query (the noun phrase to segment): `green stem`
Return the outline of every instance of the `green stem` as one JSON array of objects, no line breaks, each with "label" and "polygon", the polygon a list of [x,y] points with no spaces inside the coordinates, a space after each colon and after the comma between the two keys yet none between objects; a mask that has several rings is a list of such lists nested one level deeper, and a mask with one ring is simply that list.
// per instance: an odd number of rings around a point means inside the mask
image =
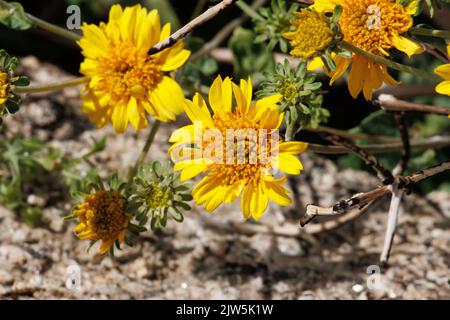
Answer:
[{"label": "green stem", "polygon": [[153,142],[161,123],[159,120],[155,120],[155,121],[150,131],[145,144],[133,168],[128,171],[128,179],[127,179],[129,183],[131,182],[136,172],[138,167],[144,162],[147,155]]},{"label": "green stem", "polygon": [[253,8],[243,1],[239,1],[235,3],[243,12],[253,19],[258,20],[264,20]]},{"label": "green stem", "polygon": [[409,33],[410,33],[414,35],[428,36],[442,38],[446,38],[450,39],[450,31],[444,30],[437,30],[424,28],[418,27],[413,27],[409,29]]},{"label": "green stem", "polygon": [[[25,13],[26,16],[31,23],[35,26],[40,28],[72,41],[76,41],[80,40],[81,36],[76,33],[70,31],[61,27],[55,25],[38,18],[28,13]],[[6,1],[0,0],[0,7],[4,8],[8,10],[16,10],[16,8]]]},{"label": "green stem", "polygon": [[90,78],[84,77],[78,77],[70,80],[53,83],[49,84],[32,86],[24,87],[16,87],[14,90],[15,93],[20,94],[28,94],[45,93],[53,91],[57,91],[65,88],[79,85],[88,83]]},{"label": "green stem", "polygon": [[377,63],[385,65],[393,69],[400,71],[405,72],[430,80],[434,82],[439,82],[443,80],[439,76],[429,72],[414,68],[415,67],[408,66],[398,63],[377,55],[375,55],[346,42],[343,41],[339,43],[339,46],[352,52],[356,53],[369,59]]}]

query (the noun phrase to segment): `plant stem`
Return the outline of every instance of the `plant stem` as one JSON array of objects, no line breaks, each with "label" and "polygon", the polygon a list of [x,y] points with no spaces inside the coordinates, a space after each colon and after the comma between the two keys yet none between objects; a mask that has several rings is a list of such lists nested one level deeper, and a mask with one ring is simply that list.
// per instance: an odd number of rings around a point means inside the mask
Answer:
[{"label": "plant stem", "polygon": [[155,121],[150,131],[145,144],[133,168],[128,171],[128,182],[130,183],[134,176],[137,170],[138,166],[142,164],[144,162],[147,155],[153,142],[161,123],[159,120],[155,120]]},{"label": "plant stem", "polygon": [[242,11],[253,19],[259,20],[263,20],[263,19],[253,8],[243,1],[240,1],[236,2],[236,4]]},{"label": "plant stem", "polygon": [[53,91],[57,91],[69,87],[85,84],[90,80],[86,77],[79,77],[72,79],[68,80],[49,84],[32,86],[24,87],[16,87],[14,92],[18,94],[28,94],[45,93]]},{"label": "plant stem", "polygon": [[425,28],[417,27],[413,27],[409,29],[409,32],[414,35],[430,36],[435,37],[442,38],[446,38],[450,39],[450,31],[444,30],[437,30]]},{"label": "plant stem", "polygon": [[414,68],[415,67],[408,66],[398,63],[377,55],[375,55],[346,42],[343,41],[339,43],[341,47],[350,51],[356,53],[369,59],[377,63],[385,65],[391,68],[396,70],[405,72],[436,82],[443,81],[440,77],[432,73]]},{"label": "plant stem", "polygon": [[[26,16],[31,23],[35,26],[40,28],[72,41],[77,41],[82,37],[76,33],[70,31],[61,27],[55,25],[38,18],[30,14],[25,12]],[[16,10],[16,8],[6,1],[0,0],[0,6],[8,10]]]}]

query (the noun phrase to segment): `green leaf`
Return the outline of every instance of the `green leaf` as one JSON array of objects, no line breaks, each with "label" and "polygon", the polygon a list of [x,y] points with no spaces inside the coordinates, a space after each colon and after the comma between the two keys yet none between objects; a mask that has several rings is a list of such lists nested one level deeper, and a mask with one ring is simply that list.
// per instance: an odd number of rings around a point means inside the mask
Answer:
[{"label": "green leaf", "polygon": [[9,10],[3,6],[5,5],[0,4],[0,23],[12,29],[17,30],[26,30],[32,27],[32,23],[26,15],[25,11],[20,3],[13,2],[9,4],[15,8],[13,10]]}]

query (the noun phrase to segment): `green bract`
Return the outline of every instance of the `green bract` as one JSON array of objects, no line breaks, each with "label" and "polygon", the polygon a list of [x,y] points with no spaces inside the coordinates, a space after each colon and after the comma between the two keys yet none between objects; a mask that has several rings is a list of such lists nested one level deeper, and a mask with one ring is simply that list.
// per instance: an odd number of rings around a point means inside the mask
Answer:
[{"label": "green bract", "polygon": [[0,126],[2,123],[2,117],[8,114],[12,114],[16,113],[19,109],[21,101],[21,97],[14,93],[14,88],[16,87],[29,86],[29,81],[27,77],[19,76],[14,75],[15,70],[18,66],[19,60],[15,57],[10,56],[5,50],[0,50]]},{"label": "green bract", "polygon": [[259,34],[256,39],[256,42],[268,42],[268,48],[273,49],[278,43],[282,52],[288,52],[289,48],[289,42],[281,35],[285,32],[289,31],[292,27],[290,22],[293,18],[295,13],[299,8],[298,4],[291,4],[289,8],[287,8],[286,1],[280,0],[271,0],[271,7],[263,7],[258,10],[259,15],[264,19],[254,19],[255,27],[255,31]]},{"label": "green bract", "polygon": [[192,194],[186,193],[191,187],[180,182],[179,173],[174,173],[173,169],[170,162],[161,163],[156,161],[149,164],[143,165],[139,167],[136,177],[134,179],[134,183],[131,200],[136,207],[137,211],[136,218],[143,227],[150,219],[150,225],[152,230],[158,230],[163,228],[167,225],[167,220],[169,213],[175,221],[180,222],[184,221],[183,212],[192,208],[186,203],[192,200]]},{"label": "green bract", "polygon": [[292,134],[303,128],[308,127],[317,128],[321,122],[326,121],[330,114],[328,110],[322,108],[323,97],[320,91],[322,83],[316,81],[316,75],[312,73],[308,73],[305,60],[300,60],[298,65],[294,71],[286,59],[283,63],[277,64],[274,72],[265,74],[266,78],[261,85],[262,89],[255,94],[260,98],[275,94],[281,94],[283,97],[280,104],[281,111],[285,112],[285,120],[288,138],[292,138]]}]

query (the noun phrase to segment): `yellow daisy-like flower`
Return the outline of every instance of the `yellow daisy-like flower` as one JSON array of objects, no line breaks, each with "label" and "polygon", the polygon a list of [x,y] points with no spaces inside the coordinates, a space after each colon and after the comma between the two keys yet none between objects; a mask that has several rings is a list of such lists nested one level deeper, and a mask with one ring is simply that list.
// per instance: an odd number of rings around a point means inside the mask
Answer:
[{"label": "yellow daisy-like flower", "polygon": [[10,93],[10,87],[8,74],[4,72],[0,71],[0,106],[6,102],[11,96]]},{"label": "yellow daisy-like flower", "polygon": [[82,28],[83,36],[79,42],[85,59],[80,68],[81,73],[91,79],[85,90],[82,109],[98,127],[103,127],[106,123],[111,122],[117,132],[124,132],[130,123],[137,131],[147,126],[147,113],[159,120],[165,122],[175,120],[176,116],[181,113],[184,97],[182,90],[178,84],[173,79],[165,74],[180,67],[189,59],[190,51],[184,49],[184,45],[182,41],[167,49],[152,56],[148,55],[149,48],[170,36],[170,24],[166,24],[161,28],[159,14],[157,10],[148,11],[139,5],[122,9],[121,5],[113,5],[110,11],[108,23],[102,23],[98,26],[85,24]]},{"label": "yellow daisy-like flower", "polygon": [[297,28],[295,31],[283,33],[283,36],[291,41],[291,45],[293,48],[291,55],[305,58],[309,58],[327,48],[333,40],[333,36],[328,19],[323,12],[312,11],[305,9],[295,13],[297,17],[290,23]]},{"label": "yellow daisy-like flower", "polygon": [[[406,8],[397,0],[316,0],[312,8],[320,12],[332,12],[337,5],[342,6],[342,13],[339,20],[340,27],[345,41],[370,53],[381,56],[389,56],[389,50],[395,48],[405,53],[409,56],[422,52],[421,48],[418,44],[403,36],[413,25],[413,16],[417,9],[417,3],[413,0]],[[334,59],[336,64],[336,69],[332,74],[331,84],[343,75],[351,64],[348,83],[350,93],[355,99],[362,90],[366,100],[371,100],[373,90],[377,89],[384,83],[392,85],[397,83],[389,74],[385,65],[378,64],[354,53],[351,59],[336,55]],[[320,59],[315,59],[309,67],[311,69],[324,66]]]},{"label": "yellow daisy-like flower", "polygon": [[[205,207],[207,211],[212,212],[221,204],[234,202],[241,195],[241,206],[245,219],[253,218],[257,221],[266,210],[269,200],[283,206],[288,206],[291,202],[288,190],[284,187],[286,175],[274,176],[272,168],[276,167],[281,171],[288,174],[299,174],[303,168],[301,162],[294,156],[307,148],[307,144],[302,142],[282,142],[277,132],[283,118],[277,104],[281,99],[280,95],[270,96],[252,103],[252,87],[251,78],[247,81],[241,80],[239,87],[228,78],[222,80],[219,76],[212,85],[209,92],[209,103],[212,113],[211,115],[205,100],[197,93],[192,100],[185,100],[185,111],[193,123],[174,132],[169,141],[175,144],[170,149],[172,159],[175,163],[175,170],[181,170],[181,180],[185,181],[203,173],[207,174],[193,190],[193,196],[196,203]],[[233,92],[236,105],[233,107]]]},{"label": "yellow daisy-like flower", "polygon": [[[440,66],[435,69],[435,73],[437,74],[445,80],[436,86],[436,90],[439,94],[446,95],[450,96],[450,64],[445,64]],[[447,51],[450,56],[450,42],[447,46]]]},{"label": "yellow daisy-like flower", "polygon": [[83,240],[102,241],[99,253],[104,254],[109,250],[116,240],[123,244],[125,238],[125,234],[131,215],[125,212],[126,200],[116,191],[97,191],[96,193],[86,196],[83,203],[77,206],[73,211],[73,215],[78,217],[80,223],[75,228],[75,232],[78,237]]}]

